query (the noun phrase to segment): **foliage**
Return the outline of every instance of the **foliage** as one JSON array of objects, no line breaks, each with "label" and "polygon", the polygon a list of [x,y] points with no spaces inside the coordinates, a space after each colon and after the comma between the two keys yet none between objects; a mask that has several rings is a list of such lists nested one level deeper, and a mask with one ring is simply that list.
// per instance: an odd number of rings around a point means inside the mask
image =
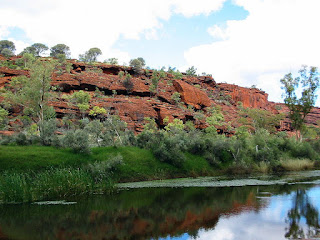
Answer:
[{"label": "foliage", "polygon": [[105,120],[103,123],[104,131],[101,133],[102,143],[103,146],[120,146],[125,144],[127,135],[125,131],[127,125],[125,122],[121,121],[120,117],[116,115],[109,115]]},{"label": "foliage", "polygon": [[23,55],[27,53],[30,54],[34,55],[32,56],[40,57],[43,53],[49,49],[45,44],[39,43],[35,43],[30,46],[25,48],[19,55]]},{"label": "foliage", "polygon": [[131,68],[132,66],[133,71],[138,74],[140,73],[142,69],[145,65],[145,60],[143,58],[139,57],[140,58],[132,59],[130,60],[129,65]]},{"label": "foliage", "polygon": [[284,118],[284,114],[273,114],[273,113],[266,110],[261,109],[249,108],[242,108],[239,115],[246,119],[241,119],[242,123],[244,123],[248,126],[252,126],[255,130],[256,131],[259,129],[266,129],[271,133],[276,133],[276,127],[280,126],[280,121]]},{"label": "foliage", "polygon": [[151,83],[150,88],[149,88],[151,92],[158,92],[158,85],[160,80],[166,77],[166,73],[162,70],[154,70],[151,78]]},{"label": "foliage", "polygon": [[0,129],[2,129],[4,127],[5,123],[6,120],[8,115],[8,111],[0,106]]},{"label": "foliage", "polygon": [[153,133],[157,131],[158,129],[157,123],[156,123],[154,118],[146,117],[144,119],[146,123],[144,126],[144,131],[147,132],[151,132]]},{"label": "foliage", "polygon": [[30,77],[29,79],[23,76],[15,77],[8,86],[12,88],[12,91],[7,91],[6,95],[6,99],[11,103],[15,105],[23,105],[25,113],[35,117],[35,122],[38,124],[40,132],[42,131],[42,125],[47,116],[52,115],[52,108],[48,107],[48,102],[50,98],[49,90],[50,90],[51,75],[55,66],[54,63],[38,60],[30,67]]},{"label": "foliage", "polygon": [[0,54],[5,55],[3,56],[8,57],[13,56],[16,49],[14,43],[12,41],[6,40],[1,40],[0,43]]},{"label": "foliage", "polygon": [[53,141],[55,135],[54,135],[56,128],[56,120],[54,119],[48,119],[50,120],[45,120],[42,125],[42,131],[40,131],[40,141],[42,145],[48,146],[52,145]]},{"label": "foliage", "polygon": [[126,73],[124,80],[122,82],[123,86],[126,88],[127,92],[131,92],[132,91],[134,86],[131,75],[128,73]]},{"label": "foliage", "polygon": [[16,60],[16,64],[19,66],[23,66],[24,68],[28,68],[32,66],[32,65],[35,61],[36,60],[33,54],[29,53],[24,53],[22,57],[23,58],[20,58]]},{"label": "foliage", "polygon": [[193,66],[192,66],[186,70],[186,74],[189,76],[197,76],[196,71],[197,73],[197,69]]},{"label": "foliage", "polygon": [[116,58],[109,58],[105,60],[104,63],[106,63],[112,65],[118,65],[118,59]]},{"label": "foliage", "polygon": [[97,57],[102,54],[102,51],[98,48],[91,48],[83,54],[81,54],[79,55],[79,59],[80,61],[89,62],[89,63],[91,62],[95,62],[97,61]]},{"label": "foliage", "polygon": [[[286,105],[289,109],[289,117],[292,122],[292,128],[300,132],[303,126],[305,118],[311,110],[314,104],[317,97],[315,93],[319,85],[319,74],[316,67],[310,67],[309,71],[307,71],[307,66],[303,66],[299,72],[300,76],[293,78],[291,73],[286,74],[280,81],[283,86],[282,87],[285,91],[285,97],[284,101]],[[302,91],[300,99],[297,98],[296,92],[300,84],[302,85]]]},{"label": "foliage", "polygon": [[174,92],[171,97],[171,98],[174,102],[175,104],[179,104],[181,101],[181,97],[179,96],[181,96],[179,92]]},{"label": "foliage", "polygon": [[72,102],[76,104],[80,111],[83,115],[84,117],[84,114],[89,108],[90,107],[89,102],[91,98],[90,94],[88,92],[81,90],[77,92],[74,92],[71,97]]},{"label": "foliage", "polygon": [[182,120],[175,118],[174,120],[166,125],[165,128],[166,131],[175,133],[180,131],[184,130],[185,127]]},{"label": "foliage", "polygon": [[90,110],[89,115],[94,116],[99,116],[97,117],[105,115],[107,112],[105,108],[97,106],[94,106],[92,110]]},{"label": "foliage", "polygon": [[82,153],[86,154],[90,153],[89,142],[89,136],[87,132],[79,129],[75,131],[68,131],[64,137],[63,140],[63,146],[68,147],[66,148],[71,148],[74,152],[78,153]]},{"label": "foliage", "polygon": [[70,49],[67,45],[63,44],[58,44],[54,46],[49,50],[51,51],[50,54],[51,57],[55,57],[58,58],[59,54],[63,55],[67,58],[71,57],[70,56]]},{"label": "foliage", "polygon": [[101,143],[101,135],[103,131],[103,124],[98,120],[93,120],[86,125],[84,129],[85,129],[90,136],[90,139],[91,137],[93,144],[94,142],[97,146],[101,146],[100,141]]}]

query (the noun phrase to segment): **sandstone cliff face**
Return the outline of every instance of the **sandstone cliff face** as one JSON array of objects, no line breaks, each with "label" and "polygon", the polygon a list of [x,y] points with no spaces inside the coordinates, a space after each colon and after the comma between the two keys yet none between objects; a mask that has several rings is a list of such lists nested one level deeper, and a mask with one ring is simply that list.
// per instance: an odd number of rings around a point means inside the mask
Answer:
[{"label": "sandstone cliff face", "polygon": [[224,93],[232,97],[231,98],[235,103],[240,102],[242,102],[244,107],[254,108],[258,108],[267,109],[269,104],[268,99],[268,94],[262,91],[255,88],[248,88],[240,87],[236,85],[223,83],[221,83],[217,85],[220,90],[226,92]]},{"label": "sandstone cliff face", "polygon": [[[223,83],[217,84],[212,77],[207,76],[193,77],[184,75],[181,79],[174,79],[173,75],[168,73],[165,78],[161,79],[155,92],[150,91],[152,70],[146,71],[136,75],[130,67],[102,64],[92,66],[72,60],[69,60],[72,65],[72,69],[70,73],[63,71],[59,73],[55,72],[52,76],[52,85],[58,87],[59,92],[57,97],[49,102],[54,108],[59,119],[66,115],[71,115],[80,116],[79,109],[74,105],[67,102],[62,96],[64,94],[72,94],[73,92],[81,90],[88,91],[92,97],[90,104],[91,108],[94,106],[104,107],[112,114],[118,114],[122,120],[126,122],[129,128],[136,132],[142,131],[145,123],[145,117],[154,118],[159,127],[164,127],[163,119],[168,118],[170,122],[175,118],[185,121],[193,121],[197,128],[206,128],[205,118],[211,114],[208,111],[211,106],[219,106],[225,117],[225,121],[230,123],[232,127],[240,127],[237,103],[242,102],[244,107],[263,109],[270,111],[275,114],[283,113],[287,113],[288,111],[284,104],[269,102],[267,93],[254,88],[246,88],[235,85]],[[13,77],[22,75],[29,76],[29,72],[22,70],[15,70],[4,67],[0,67],[0,89],[6,87]],[[123,84],[123,79],[118,76],[119,71],[126,71],[132,75],[133,88],[128,91]],[[314,108],[307,118],[307,123],[316,126],[320,117],[320,108]],[[12,108],[10,112],[12,120],[8,130],[14,131],[15,117],[21,114],[21,108]],[[278,130],[292,130],[290,126],[290,122],[287,117],[281,123]],[[181,99],[181,103],[175,103],[171,96],[176,92],[180,93]],[[229,134],[225,126],[217,126],[219,132]],[[96,96],[95,92],[97,89],[103,93],[103,96]],[[0,102],[4,98],[0,96]],[[199,115],[204,116],[199,119]],[[6,131],[5,134],[11,134]]]}]

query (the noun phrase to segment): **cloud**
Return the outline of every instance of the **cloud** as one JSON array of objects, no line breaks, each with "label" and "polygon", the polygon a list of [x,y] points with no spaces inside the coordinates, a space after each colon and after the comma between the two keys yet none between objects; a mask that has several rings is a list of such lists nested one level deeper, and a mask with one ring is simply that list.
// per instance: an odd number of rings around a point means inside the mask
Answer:
[{"label": "cloud", "polygon": [[[142,37],[149,39],[153,39],[157,38],[156,30],[162,27],[161,21],[168,21],[173,14],[180,14],[189,17],[201,14],[208,14],[213,11],[218,11],[226,0],[201,0],[197,1],[187,0],[139,0],[135,1],[127,0],[112,1],[108,0],[93,0],[89,1],[81,0],[31,0],[27,1],[21,0],[2,0],[0,12],[0,38],[6,37],[9,27],[17,27],[23,30],[31,42],[40,42],[52,46],[59,43],[67,44],[71,49],[72,57],[76,57],[87,50],[92,47],[98,47],[102,50],[103,54],[100,58],[101,60],[111,57],[121,57],[128,54],[118,51],[113,51],[114,54],[119,54],[112,56],[108,55],[112,50],[113,44],[122,36],[128,39],[139,39]],[[128,61],[124,59],[119,59],[122,61]]]},{"label": "cloud", "polygon": [[263,214],[259,214],[252,212],[242,213],[241,215],[225,217],[222,216],[214,229],[210,230],[200,230],[196,239],[199,240],[209,239],[220,240],[238,240],[257,239],[261,240],[278,239],[282,239],[285,233],[283,228],[285,227],[283,223],[277,219],[269,220],[264,218]]},{"label": "cloud", "polygon": [[281,101],[280,78],[290,71],[297,72],[302,64],[317,66],[320,61],[320,50],[319,45],[320,39],[320,35],[317,30],[320,19],[318,12],[320,5],[319,0],[237,0],[233,2],[242,7],[249,12],[246,19],[237,21],[233,20],[226,23],[225,28],[215,25],[207,30],[215,39],[211,44],[196,46],[190,49],[185,52],[185,58],[189,65],[193,65],[197,67],[200,72],[205,72],[212,73],[217,82],[225,82],[238,84],[244,86],[256,85],[269,93],[269,98],[274,101]]}]

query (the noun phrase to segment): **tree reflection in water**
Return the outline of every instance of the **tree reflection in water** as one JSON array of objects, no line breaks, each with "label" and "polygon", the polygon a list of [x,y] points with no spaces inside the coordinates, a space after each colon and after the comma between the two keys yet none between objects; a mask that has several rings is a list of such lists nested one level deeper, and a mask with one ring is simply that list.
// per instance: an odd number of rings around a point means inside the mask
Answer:
[{"label": "tree reflection in water", "polygon": [[[294,194],[293,207],[289,210],[286,218],[286,222],[289,226],[285,228],[286,232],[285,237],[291,239],[300,239],[318,237],[320,236],[319,213],[315,206],[311,202],[309,197],[305,189],[298,189]],[[305,232],[303,226],[302,219],[305,219],[307,227],[307,231]]]}]

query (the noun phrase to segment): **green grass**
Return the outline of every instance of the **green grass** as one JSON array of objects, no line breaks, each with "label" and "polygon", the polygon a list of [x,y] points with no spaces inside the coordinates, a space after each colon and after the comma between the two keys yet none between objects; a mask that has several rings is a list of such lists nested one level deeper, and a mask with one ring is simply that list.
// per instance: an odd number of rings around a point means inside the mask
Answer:
[{"label": "green grass", "polygon": [[9,170],[21,171],[32,170],[39,170],[47,168],[56,167],[74,166],[78,166],[83,163],[85,163],[92,160],[92,156],[77,154],[68,149],[57,149],[53,147],[37,146],[0,146],[0,171]]},{"label": "green grass", "polygon": [[115,175],[118,181],[133,181],[159,179],[173,177],[203,175],[213,170],[204,158],[187,153],[185,162],[181,168],[176,167],[167,163],[161,162],[154,157],[150,150],[142,149],[135,147],[109,147],[93,148],[91,154],[87,155],[75,153],[69,149],[58,149],[53,147],[35,146],[0,146],[0,171],[13,171],[17,172],[38,171],[54,168],[77,167],[81,167],[97,161],[107,161],[110,157],[118,154],[122,155],[124,164],[121,166]]},{"label": "green grass", "polygon": [[[42,200],[57,200],[67,197],[77,195],[108,192],[113,186],[113,182],[139,181],[144,180],[163,179],[179,177],[208,175],[208,173],[213,171],[209,164],[204,158],[190,154],[186,154],[186,160],[180,168],[174,166],[160,161],[155,158],[151,151],[134,147],[116,147],[93,148],[91,154],[87,155],[77,154],[67,149],[57,149],[53,147],[33,146],[0,146],[0,201],[7,202],[26,202]],[[112,157],[120,154],[123,157],[122,164],[118,164],[113,170],[109,169],[96,163],[110,161],[112,164]],[[99,166],[95,173],[91,171],[89,165]]]}]

